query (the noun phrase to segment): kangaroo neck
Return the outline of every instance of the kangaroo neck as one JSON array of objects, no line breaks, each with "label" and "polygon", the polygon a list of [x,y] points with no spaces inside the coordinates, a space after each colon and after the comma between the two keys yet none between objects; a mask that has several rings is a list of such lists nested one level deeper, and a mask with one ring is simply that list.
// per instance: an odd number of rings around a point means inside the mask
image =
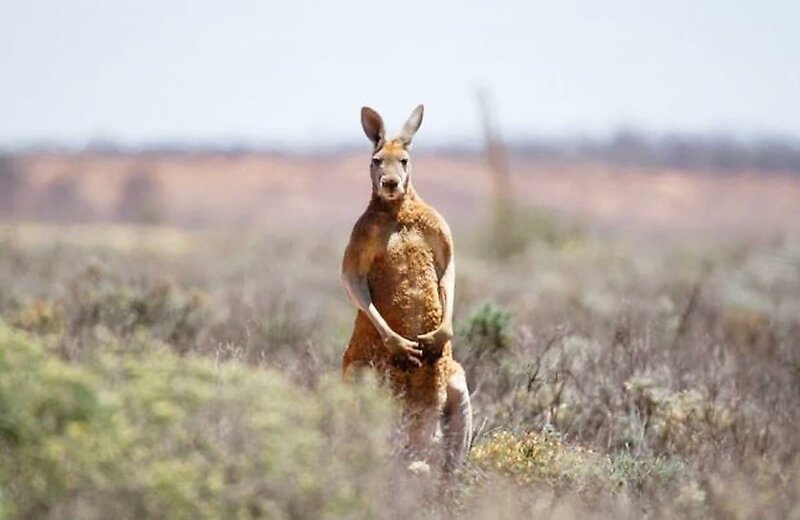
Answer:
[{"label": "kangaroo neck", "polygon": [[409,179],[405,192],[403,196],[395,200],[387,200],[383,198],[374,191],[369,204],[369,209],[391,215],[394,219],[414,205],[420,200],[410,180]]}]

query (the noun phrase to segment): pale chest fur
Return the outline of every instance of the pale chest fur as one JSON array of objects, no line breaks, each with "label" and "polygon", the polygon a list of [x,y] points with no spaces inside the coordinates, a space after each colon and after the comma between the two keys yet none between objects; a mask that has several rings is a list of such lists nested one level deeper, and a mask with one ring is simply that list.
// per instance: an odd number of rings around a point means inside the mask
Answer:
[{"label": "pale chest fur", "polygon": [[407,337],[414,337],[436,328],[440,322],[442,313],[442,304],[439,291],[439,278],[435,246],[423,230],[413,225],[396,225],[383,231],[383,236],[368,275],[368,282],[375,305],[393,329]]}]

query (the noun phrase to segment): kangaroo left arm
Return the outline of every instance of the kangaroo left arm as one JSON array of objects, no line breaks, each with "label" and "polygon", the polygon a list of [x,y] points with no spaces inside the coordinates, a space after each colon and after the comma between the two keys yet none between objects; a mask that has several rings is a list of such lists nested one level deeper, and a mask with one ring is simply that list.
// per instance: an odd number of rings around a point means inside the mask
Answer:
[{"label": "kangaroo left arm", "polygon": [[447,265],[439,281],[440,293],[442,296],[444,306],[442,322],[439,328],[444,328],[449,332],[449,336],[452,337],[453,331],[453,316],[455,289],[455,262],[452,254],[451,254]]},{"label": "kangaroo left arm", "polygon": [[455,265],[452,240],[448,226],[440,216],[442,227],[435,239],[435,255],[438,266],[439,278],[439,293],[442,304],[442,320],[438,328],[419,337],[420,341],[442,345],[453,338],[453,315],[455,292]]}]

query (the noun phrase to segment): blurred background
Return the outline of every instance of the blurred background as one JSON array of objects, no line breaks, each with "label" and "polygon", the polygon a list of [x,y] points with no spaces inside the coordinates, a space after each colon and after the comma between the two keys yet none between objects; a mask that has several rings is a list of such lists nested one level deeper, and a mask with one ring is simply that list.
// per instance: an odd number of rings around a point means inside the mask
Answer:
[{"label": "blurred background", "polygon": [[646,8],[634,2],[540,4],[516,2],[498,4],[410,2],[390,7],[346,0],[335,4],[235,2],[222,9],[215,3],[126,2],[4,2],[1,20],[0,140],[3,215],[19,219],[85,222],[146,220],[189,226],[334,226],[354,221],[369,194],[365,163],[369,149],[359,124],[359,108],[366,104],[378,109],[394,131],[417,103],[426,103],[426,119],[416,144],[415,178],[425,196],[457,224],[467,223],[491,188],[491,169],[485,157],[487,134],[507,147],[510,174],[521,198],[527,203],[580,218],[586,225],[721,232],[776,233],[800,221],[796,174],[800,169],[800,106],[795,102],[800,66],[792,51],[800,42],[795,26],[800,10],[795,3],[676,2]]},{"label": "blurred background", "polygon": [[[800,506],[800,166],[800,4],[791,1],[423,2],[217,2],[0,0],[0,518],[409,517],[425,502],[430,517],[795,518]],[[375,388],[346,389],[335,383],[355,313],[339,283],[339,265],[352,225],[368,203],[370,147],[358,118],[363,104],[379,110],[392,133],[420,102],[426,114],[414,144],[412,177],[421,196],[443,214],[454,231],[458,261],[455,354],[467,370],[475,411],[475,441],[470,461],[446,501],[431,502],[430,489],[387,465],[391,407]]]}]

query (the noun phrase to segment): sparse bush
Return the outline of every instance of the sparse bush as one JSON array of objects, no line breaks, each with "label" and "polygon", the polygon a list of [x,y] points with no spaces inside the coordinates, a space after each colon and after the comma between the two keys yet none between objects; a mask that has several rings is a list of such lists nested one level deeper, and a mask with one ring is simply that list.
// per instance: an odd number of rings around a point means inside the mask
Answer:
[{"label": "sparse bush", "polygon": [[63,332],[64,326],[64,318],[63,311],[58,307],[38,299],[30,305],[21,310],[11,319],[11,323],[18,328],[41,335],[56,334]]},{"label": "sparse bush", "polygon": [[502,260],[507,260],[524,252],[531,244],[542,243],[552,246],[561,246],[581,239],[584,234],[580,225],[568,222],[545,210],[531,207],[520,207],[507,201],[498,201],[493,208],[489,224],[484,232],[483,249],[491,253],[494,258]]},{"label": "sparse bush", "polygon": [[117,336],[129,336],[141,329],[146,329],[150,335],[185,350],[197,337],[208,318],[207,297],[201,290],[185,290],[172,281],[164,279],[148,287],[138,284],[127,284],[117,279],[97,264],[90,266],[71,281],[67,298],[68,320],[71,334],[85,339],[90,338],[95,334],[97,327],[105,328]]},{"label": "sparse bush", "polygon": [[[566,493],[587,496],[594,500],[604,496],[621,496],[637,502],[653,500],[664,494],[681,493],[681,503],[668,505],[669,509],[678,509],[685,513],[702,514],[704,505],[704,490],[694,474],[681,460],[674,458],[635,456],[629,453],[619,453],[607,456],[581,446],[565,442],[559,435],[552,431],[516,433],[498,430],[474,446],[470,461],[483,471],[508,477],[516,484],[523,487],[535,486]],[[690,496],[688,491],[694,491],[695,495]]]},{"label": "sparse bush", "polygon": [[606,469],[602,456],[582,447],[567,444],[556,434],[552,432],[535,433],[529,432],[516,435],[507,431],[499,431],[493,433],[476,445],[471,454],[471,461],[487,471],[499,472],[509,476],[519,483],[525,485],[536,483],[559,487],[568,486],[577,491],[588,486],[606,486],[602,474]]},{"label": "sparse bush", "polygon": [[[229,310],[216,318],[212,324],[207,344],[215,345],[215,351],[226,357],[234,357],[253,364],[265,364],[285,370],[299,383],[315,382],[321,374],[319,340],[325,337],[316,314],[307,307],[300,305],[296,295],[289,294],[286,290],[269,286],[245,296],[239,290],[225,295],[224,303]],[[337,345],[336,357],[340,355]]]},{"label": "sparse bush", "polygon": [[520,371],[517,358],[512,350],[513,343],[512,338],[511,313],[494,303],[483,303],[474,310],[463,325],[458,328],[455,345],[466,371],[469,384],[471,388],[481,387],[487,391],[487,395],[495,396],[509,392],[517,383]]},{"label": "sparse bush", "polygon": [[644,455],[635,455],[626,451],[611,453],[605,461],[606,472],[603,477],[609,479],[608,484],[615,493],[623,493],[649,505],[653,509],[662,509],[683,517],[706,518],[708,513],[706,509],[706,489],[704,483],[698,479],[697,472],[692,470],[682,459],[672,456],[667,457]]},{"label": "sparse bush", "polygon": [[294,348],[308,341],[310,336],[310,324],[303,320],[302,315],[295,302],[277,299],[271,301],[266,311],[259,321],[257,331],[257,340],[262,346],[263,352],[279,352]]},{"label": "sparse bush", "polygon": [[733,426],[733,415],[730,410],[711,402],[697,390],[689,389],[672,393],[662,388],[655,386],[652,380],[645,378],[636,378],[625,383],[624,388],[635,404],[637,414],[643,422],[643,433],[649,437],[648,443],[656,451],[671,453],[689,453],[698,446],[702,445],[700,437],[724,434]]}]

